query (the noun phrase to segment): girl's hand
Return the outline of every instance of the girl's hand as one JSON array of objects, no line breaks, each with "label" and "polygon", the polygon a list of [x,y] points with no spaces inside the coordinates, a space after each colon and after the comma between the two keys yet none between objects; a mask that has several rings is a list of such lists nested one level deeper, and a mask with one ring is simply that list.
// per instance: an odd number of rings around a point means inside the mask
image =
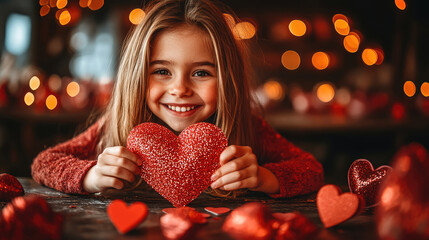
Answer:
[{"label": "girl's hand", "polygon": [[100,192],[108,188],[122,189],[124,186],[124,180],[130,182],[130,183],[134,181],[136,175],[140,173],[141,160],[133,153],[123,146],[107,147],[98,157],[97,164],[90,169],[84,179],[83,184],[84,190],[91,193]]},{"label": "girl's hand", "polygon": [[269,193],[277,193],[279,190],[279,184],[277,179],[271,171],[258,165],[256,156],[254,155],[251,147],[231,145],[226,148],[220,155],[220,163],[221,167],[212,175],[212,181],[215,181],[210,185],[213,189],[218,188],[229,191],[237,190],[243,188],[247,188],[254,191],[259,191]]}]

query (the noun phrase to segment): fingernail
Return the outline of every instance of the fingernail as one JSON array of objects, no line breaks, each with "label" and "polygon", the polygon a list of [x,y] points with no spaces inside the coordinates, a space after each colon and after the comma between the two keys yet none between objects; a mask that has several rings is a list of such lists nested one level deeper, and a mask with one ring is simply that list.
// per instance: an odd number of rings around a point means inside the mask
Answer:
[{"label": "fingernail", "polygon": [[218,178],[218,174],[216,173],[214,173],[211,177],[212,182],[213,181],[217,179]]},{"label": "fingernail", "polygon": [[211,186],[214,190],[215,189],[219,187],[219,183],[217,182],[215,182],[211,184]]}]

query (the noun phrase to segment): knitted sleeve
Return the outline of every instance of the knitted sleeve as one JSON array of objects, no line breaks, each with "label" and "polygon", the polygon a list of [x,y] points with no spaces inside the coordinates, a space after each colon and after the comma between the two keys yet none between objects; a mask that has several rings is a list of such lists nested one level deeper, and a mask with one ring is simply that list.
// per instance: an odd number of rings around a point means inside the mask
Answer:
[{"label": "knitted sleeve", "polygon": [[87,194],[83,189],[82,183],[89,169],[97,163],[97,161],[88,159],[95,150],[99,135],[98,123],[95,123],[82,133],[72,139],[45,150],[38,154],[34,160],[31,167],[32,175],[33,179],[37,182],[44,185],[66,193],[81,194]]},{"label": "knitted sleeve", "polygon": [[271,171],[278,179],[280,186],[280,192],[277,194],[271,194],[270,196],[275,198],[284,197],[290,197],[310,193],[316,191],[324,184],[323,169],[321,164],[310,154],[300,149],[284,138],[267,124],[265,120],[258,118],[255,122],[258,138],[263,149],[260,159],[258,159],[260,165]]}]

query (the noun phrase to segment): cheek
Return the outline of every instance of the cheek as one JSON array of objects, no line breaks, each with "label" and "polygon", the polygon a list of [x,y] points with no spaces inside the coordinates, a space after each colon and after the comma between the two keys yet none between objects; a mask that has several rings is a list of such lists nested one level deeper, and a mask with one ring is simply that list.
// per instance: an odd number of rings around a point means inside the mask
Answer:
[{"label": "cheek", "polygon": [[217,105],[217,84],[212,84],[205,89],[207,89],[204,94],[204,99],[207,105],[208,104],[215,106]]}]

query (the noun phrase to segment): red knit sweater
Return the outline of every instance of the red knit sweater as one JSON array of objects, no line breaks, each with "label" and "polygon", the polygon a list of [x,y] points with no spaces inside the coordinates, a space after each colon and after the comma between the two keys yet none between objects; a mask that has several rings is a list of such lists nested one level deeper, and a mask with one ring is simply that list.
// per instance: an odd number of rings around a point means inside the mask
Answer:
[{"label": "red knit sweater", "polygon": [[[260,165],[273,172],[279,181],[280,187],[280,193],[269,195],[273,197],[290,197],[313,192],[320,188],[324,183],[322,165],[310,154],[301,150],[272,129],[264,120],[258,118],[255,122],[256,134],[259,146],[263,146],[263,151],[258,161]],[[85,176],[90,168],[98,162],[93,159],[88,159],[94,154],[99,138],[99,128],[97,123],[90,127],[84,132],[68,141],[47,149],[43,151],[35,158],[31,167],[33,179],[39,183],[66,193],[70,193],[85,194],[82,184]]]}]

